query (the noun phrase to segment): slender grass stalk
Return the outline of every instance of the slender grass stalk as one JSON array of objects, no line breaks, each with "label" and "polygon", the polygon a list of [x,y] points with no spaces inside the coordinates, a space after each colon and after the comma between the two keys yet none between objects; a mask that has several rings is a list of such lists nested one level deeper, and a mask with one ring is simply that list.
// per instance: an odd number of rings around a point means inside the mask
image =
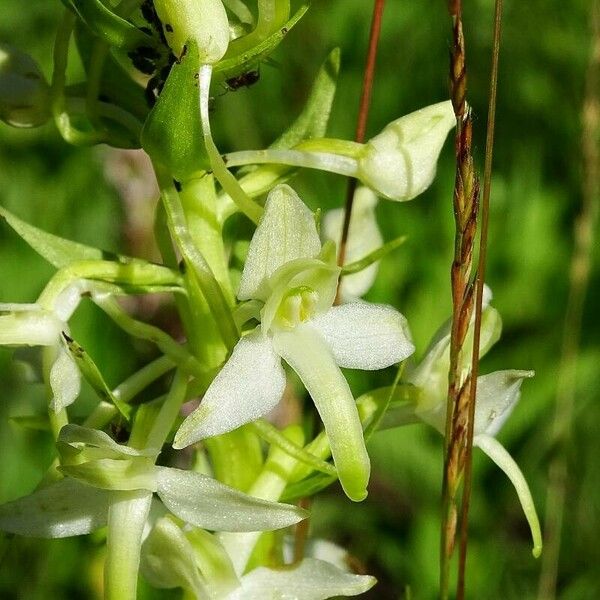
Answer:
[{"label": "slender grass stalk", "polygon": [[[374,0],[374,4],[371,23],[369,42],[358,114],[355,141],[359,143],[364,142],[373,86],[376,60],[385,0]],[[341,240],[338,255],[338,265],[343,266],[345,261],[346,249],[353,206],[353,200],[357,182],[355,178],[349,178],[345,202],[344,217]],[[338,291],[340,284],[338,281]]]},{"label": "slender grass stalk", "polygon": [[483,291],[485,281],[490,198],[493,155],[497,86],[503,0],[496,0],[495,5],[493,44],[486,139],[484,172],[481,211],[481,227],[476,285],[475,313],[473,347],[468,407],[466,454],[464,469],[464,482],[461,503],[459,564],[458,569],[457,600],[462,600],[465,596],[465,581],[468,540],[468,516],[472,483],[472,455],[479,360]]},{"label": "slender grass stalk", "polygon": [[456,228],[454,257],[451,269],[452,302],[453,306],[450,351],[450,360],[445,438],[440,557],[440,597],[444,600],[448,598],[450,563],[454,548],[458,521],[457,497],[465,462],[466,437],[469,411],[470,377],[461,376],[460,358],[473,311],[474,301],[474,285],[471,278],[474,242],[477,226],[479,186],[473,163],[471,150],[472,134],[472,119],[466,103],[467,79],[465,61],[465,43],[463,33],[461,0],[449,0],[448,8],[452,21],[453,39],[450,60],[450,95],[457,122],[455,139],[456,173],[453,201]]},{"label": "slender grass stalk", "polygon": [[586,77],[586,89],[582,113],[582,160],[583,164],[582,203],[580,213],[574,224],[574,245],[569,273],[570,287],[564,325],[561,359],[558,376],[554,421],[552,435],[558,451],[549,467],[545,527],[545,549],[538,589],[538,600],[553,600],[556,596],[556,591],[565,502],[568,482],[567,450],[571,434],[576,397],[577,363],[578,359],[582,324],[582,315],[589,282],[594,244],[600,209],[600,151],[599,147],[600,119],[600,2],[596,0],[591,5],[592,42]]}]

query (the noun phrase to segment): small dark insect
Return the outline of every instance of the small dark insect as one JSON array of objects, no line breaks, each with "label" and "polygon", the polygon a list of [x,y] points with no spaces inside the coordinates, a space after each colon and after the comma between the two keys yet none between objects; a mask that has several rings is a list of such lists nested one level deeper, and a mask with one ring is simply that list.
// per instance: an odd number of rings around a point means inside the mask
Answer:
[{"label": "small dark insect", "polygon": [[170,33],[174,32],[173,31],[173,29],[172,25],[167,23],[166,25],[165,23],[165,30]]},{"label": "small dark insect", "polygon": [[257,70],[252,70],[233,77],[229,78],[224,81],[229,91],[235,91],[243,87],[249,87],[257,83],[260,77],[260,72]]}]

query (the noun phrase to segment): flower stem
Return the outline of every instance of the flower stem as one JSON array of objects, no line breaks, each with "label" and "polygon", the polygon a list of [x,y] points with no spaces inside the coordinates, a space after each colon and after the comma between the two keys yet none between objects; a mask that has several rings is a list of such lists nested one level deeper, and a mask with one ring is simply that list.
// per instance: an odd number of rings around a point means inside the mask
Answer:
[{"label": "flower stem", "polygon": [[252,200],[244,191],[237,180],[228,170],[212,138],[209,117],[209,95],[212,70],[212,65],[204,65],[200,68],[199,76],[200,112],[203,134],[205,145],[210,161],[215,176],[223,188],[245,215],[256,224],[258,223],[263,209]]},{"label": "flower stem", "polygon": [[495,1],[494,31],[487,128],[483,188],[483,196],[481,210],[481,228],[476,285],[475,314],[470,387],[468,394],[468,414],[464,472],[464,481],[461,502],[459,563],[458,571],[457,599],[460,600],[465,597],[465,580],[468,539],[468,515],[472,482],[472,454],[480,347],[483,295],[486,267],[487,245],[492,168],[498,72],[502,11],[502,0]]},{"label": "flower stem", "polygon": [[148,516],[152,499],[152,492],[145,490],[136,490],[132,491],[114,491],[112,495],[108,516],[107,551],[105,566],[105,600],[136,600],[137,581],[143,530]]},{"label": "flower stem", "polygon": [[453,36],[450,67],[450,95],[457,123],[455,142],[456,172],[453,202],[455,221],[455,248],[451,271],[452,302],[453,306],[450,349],[444,456],[444,470],[442,490],[442,514],[440,556],[440,599],[447,600],[449,591],[450,562],[454,549],[458,518],[457,497],[464,470],[466,445],[465,440],[468,423],[470,378],[461,375],[460,359],[473,310],[474,286],[471,280],[472,261],[477,222],[479,186],[473,163],[471,150],[472,130],[472,117],[467,109],[466,96],[467,80],[465,62],[465,44],[462,25],[462,0],[449,0],[448,7],[453,26]]}]

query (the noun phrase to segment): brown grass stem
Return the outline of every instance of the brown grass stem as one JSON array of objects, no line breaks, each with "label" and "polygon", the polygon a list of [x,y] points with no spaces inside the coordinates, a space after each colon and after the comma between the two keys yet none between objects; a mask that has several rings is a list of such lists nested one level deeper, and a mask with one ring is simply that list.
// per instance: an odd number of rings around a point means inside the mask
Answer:
[{"label": "brown grass stem", "polygon": [[457,123],[455,138],[456,172],[453,200],[455,223],[455,241],[454,256],[451,268],[452,318],[444,456],[444,470],[442,492],[442,514],[440,556],[440,599],[448,599],[450,565],[455,543],[458,517],[457,496],[462,477],[465,455],[469,400],[470,378],[464,376],[460,364],[460,358],[473,311],[474,299],[474,285],[471,279],[474,243],[477,227],[479,185],[472,158],[472,119],[466,100],[467,81],[461,0],[449,0],[448,8],[452,21],[452,42],[450,56],[450,95]]},{"label": "brown grass stem", "polygon": [[498,73],[502,15],[502,0],[496,0],[495,5],[493,41],[486,139],[484,172],[481,211],[481,227],[476,285],[475,313],[473,347],[468,407],[467,436],[466,441],[463,490],[461,504],[460,527],[460,541],[457,592],[457,600],[463,600],[465,596],[466,561],[468,542],[468,517],[472,484],[472,455],[477,387],[477,380],[479,369],[480,338],[481,330],[483,289],[485,281],[489,217],[489,206],[491,187]]},{"label": "brown grass stem", "polygon": [[[363,79],[355,137],[355,141],[360,143],[364,142],[372,93],[378,47],[385,0],[374,0],[366,62]],[[340,245],[338,255],[338,264],[342,267],[345,261],[346,249],[353,206],[353,200],[357,182],[355,178],[349,178],[348,183],[345,202],[344,218]]]},{"label": "brown grass stem", "polygon": [[564,324],[562,348],[556,393],[554,421],[552,435],[557,451],[549,467],[545,525],[545,547],[538,590],[538,600],[553,600],[556,596],[560,550],[567,488],[569,479],[567,457],[576,399],[577,370],[582,324],[582,315],[589,281],[594,243],[600,208],[600,151],[598,142],[600,129],[600,2],[595,0],[591,8],[592,42],[586,77],[586,88],[582,112],[582,129],[581,138],[583,177],[582,182],[582,202],[580,212],[574,224],[574,246],[572,254],[569,277],[570,285]]}]

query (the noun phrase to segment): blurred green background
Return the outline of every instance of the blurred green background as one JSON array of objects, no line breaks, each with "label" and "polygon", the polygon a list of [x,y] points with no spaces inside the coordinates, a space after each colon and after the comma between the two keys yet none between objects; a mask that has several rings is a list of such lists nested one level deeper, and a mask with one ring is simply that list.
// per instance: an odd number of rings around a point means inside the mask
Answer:
[{"label": "blurred green background", "polygon": [[[502,339],[482,363],[482,373],[504,368],[535,369],[536,378],[524,384],[521,402],[499,436],[524,471],[543,519],[548,465],[554,453],[550,435],[567,292],[573,221],[581,202],[581,161],[580,120],[589,47],[589,1],[532,0],[506,3],[501,54],[487,282],[505,322]],[[423,425],[377,434],[370,445],[374,468],[368,501],[356,506],[343,499],[336,486],[322,494],[313,505],[312,533],[344,544],[365,570],[380,579],[370,598],[434,598],[437,591],[442,439]],[[125,159],[104,149],[67,147],[51,124],[35,130],[19,131],[0,125],[0,203],[31,223],[61,235],[110,250],[137,252],[143,247],[143,207],[127,205],[105,174]],[[371,8],[364,0],[318,0],[276,53],[277,66],[262,65],[258,85],[217,97],[212,115],[215,134],[221,150],[265,147],[299,112],[314,73],[332,46],[342,48],[342,69],[329,132],[332,137],[353,137]],[[405,204],[379,203],[378,219],[386,240],[406,233],[409,242],[385,260],[368,299],[392,303],[407,316],[420,354],[431,336],[450,313],[449,272],[453,243],[452,191],[454,166],[450,142],[443,151],[435,184],[415,201]],[[569,481],[559,576],[559,598],[573,600],[600,597],[600,471],[596,465],[600,452],[600,388],[597,384],[600,359],[600,271],[595,265],[585,306],[573,434],[568,447]],[[368,132],[372,136],[395,117],[446,98],[450,28],[444,2],[393,0],[387,1]],[[540,565],[531,555],[529,533],[512,485],[490,461],[476,451],[469,551],[468,598],[535,598]],[[101,545],[92,537],[54,541],[0,537],[0,598],[96,598],[101,580]],[[49,434],[24,430],[8,420],[10,416],[31,414],[44,404],[41,386],[26,383],[31,374],[20,356],[0,347],[0,503],[32,491],[53,457]],[[467,0],[464,6],[470,102],[475,113],[475,150],[480,168],[483,156],[493,12],[492,0]],[[60,3],[1,0],[0,40],[32,53],[50,77],[52,39],[61,11]],[[114,385],[146,360],[147,349],[132,345],[102,314],[85,304],[74,319],[73,330]],[[0,302],[33,302],[53,270],[4,225],[0,225]],[[312,208],[340,206],[346,183],[341,177],[303,172],[294,183]],[[350,373],[356,395],[393,378],[391,371],[377,374]],[[141,598],[177,598],[177,592],[156,592],[142,584]],[[74,411],[84,413],[91,398],[86,393]]]}]

